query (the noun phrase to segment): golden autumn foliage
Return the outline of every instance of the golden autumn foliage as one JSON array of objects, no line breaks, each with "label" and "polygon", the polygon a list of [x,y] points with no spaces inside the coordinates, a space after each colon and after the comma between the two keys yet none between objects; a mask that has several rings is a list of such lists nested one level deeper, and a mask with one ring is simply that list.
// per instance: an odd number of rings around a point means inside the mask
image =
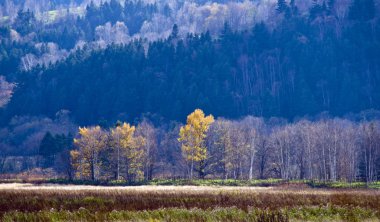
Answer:
[{"label": "golden autumn foliage", "polygon": [[[71,164],[72,169],[76,172],[74,177],[81,179],[88,179],[95,180],[113,177],[118,180],[122,179],[131,181],[144,178],[143,164],[144,156],[144,151],[143,147],[145,143],[145,139],[141,136],[136,136],[135,134],[136,128],[127,123],[124,123],[107,131],[103,130],[98,126],[88,128],[84,127],[79,128],[78,138],[74,139],[74,143],[77,149],[70,152]],[[123,174],[123,178],[121,176]]]},{"label": "golden autumn foliage", "polygon": [[191,163],[190,174],[191,179],[192,177],[192,170],[195,162],[201,162],[207,158],[207,149],[204,143],[206,136],[206,134],[210,126],[214,121],[213,115],[205,116],[204,112],[200,109],[197,109],[187,117],[187,124],[180,128],[179,139],[178,139],[182,144],[182,151],[187,161]]},{"label": "golden autumn foliage", "polygon": [[78,166],[72,166],[77,169],[77,175],[82,179],[86,179],[97,180],[99,174],[101,162],[99,156],[100,152],[106,148],[107,142],[107,136],[105,132],[98,126],[86,128],[87,127],[79,128],[79,138],[74,139],[74,144],[77,146],[78,150],[71,152],[71,158],[75,161]]},{"label": "golden autumn foliage", "polygon": [[143,166],[142,160],[144,155],[144,151],[142,148],[145,142],[144,138],[140,136],[136,137],[135,134],[134,136],[136,128],[127,123],[123,123],[123,124],[111,130],[111,135],[113,146],[114,151],[116,160],[117,175],[117,179],[119,179],[120,175],[121,158],[126,160],[125,168],[126,168],[127,179],[139,179],[143,177],[142,164]]}]

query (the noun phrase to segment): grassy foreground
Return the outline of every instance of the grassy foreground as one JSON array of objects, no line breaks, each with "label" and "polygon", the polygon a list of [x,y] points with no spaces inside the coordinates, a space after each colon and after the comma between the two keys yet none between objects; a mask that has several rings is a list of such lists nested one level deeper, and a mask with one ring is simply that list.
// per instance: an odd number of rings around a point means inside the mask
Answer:
[{"label": "grassy foreground", "polygon": [[275,221],[380,221],[380,190],[348,189],[343,190],[321,189],[305,189],[299,190],[287,188],[227,187],[179,186],[153,186],[119,187],[40,185],[15,185],[9,184],[0,186],[0,221]]},{"label": "grassy foreground", "polygon": [[277,210],[249,209],[247,212],[237,208],[219,208],[203,210],[201,209],[181,209],[175,208],[154,210],[150,211],[123,211],[101,212],[92,212],[83,208],[76,211],[57,211],[53,210],[27,213],[23,212],[10,212],[5,214],[2,219],[4,221],[77,221],[270,221],[275,222],[298,221],[364,221],[379,221],[379,219],[374,211],[358,208],[314,207],[316,208],[304,208]]}]

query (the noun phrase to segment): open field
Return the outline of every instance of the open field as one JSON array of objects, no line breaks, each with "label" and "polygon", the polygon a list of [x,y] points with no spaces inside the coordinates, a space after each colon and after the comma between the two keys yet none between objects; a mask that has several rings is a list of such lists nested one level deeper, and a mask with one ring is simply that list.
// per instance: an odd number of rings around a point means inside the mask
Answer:
[{"label": "open field", "polygon": [[350,189],[339,190],[333,189],[323,189],[271,187],[236,187],[214,186],[144,186],[126,187],[116,186],[110,187],[75,185],[57,185],[45,184],[39,185],[10,183],[0,185],[0,211],[1,221],[106,221],[118,221],[122,220],[143,221],[149,220],[168,221],[180,221],[184,220],[197,221],[282,221],[364,221],[379,221],[380,215],[380,190]]}]

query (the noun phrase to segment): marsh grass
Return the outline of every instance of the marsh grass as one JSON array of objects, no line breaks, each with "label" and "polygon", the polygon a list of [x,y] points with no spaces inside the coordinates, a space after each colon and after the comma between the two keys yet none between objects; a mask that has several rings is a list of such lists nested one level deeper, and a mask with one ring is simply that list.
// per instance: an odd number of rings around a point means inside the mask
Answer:
[{"label": "marsh grass", "polygon": [[375,182],[367,184],[368,183],[362,182],[352,182],[352,183],[336,181],[338,182],[327,182],[309,181],[304,182],[311,187],[314,188],[327,188],[346,189],[352,189],[365,188],[376,189],[380,189],[380,181]]},{"label": "marsh grass", "polygon": [[276,209],[312,206],[325,206],[329,205],[346,207],[345,206],[366,208],[375,210],[380,212],[380,191],[376,190],[336,190],[320,189],[316,190],[310,189],[296,190],[263,188],[237,187],[208,187],[186,186],[182,187],[168,186],[119,187],[73,186],[27,186],[24,188],[15,186],[15,189],[0,189],[0,214],[11,211],[38,211],[49,210],[52,208],[59,210],[76,210],[82,207],[92,211],[101,211],[124,210],[134,211],[137,210],[153,210],[163,208],[184,208],[189,209],[194,208],[205,209],[219,207],[225,208],[232,207],[236,207],[243,210],[248,210],[249,206],[262,209]]},{"label": "marsh grass", "polygon": [[73,180],[71,181],[63,179],[51,179],[44,181],[34,181],[34,183],[48,183],[65,184],[88,185],[93,185],[116,186],[126,186],[124,185],[133,186],[149,185],[172,186],[246,186],[263,187],[274,186],[288,182],[280,179],[251,180],[217,179],[196,179],[192,180],[184,179],[155,179],[148,181],[136,181],[130,182],[122,180],[100,181]]},{"label": "marsh grass", "polygon": [[182,209],[178,208],[162,209],[147,211],[122,211],[100,212],[92,212],[84,208],[81,208],[75,211],[57,211],[53,209],[49,211],[29,212],[19,212],[15,211],[6,213],[3,217],[3,222],[12,221],[234,221],[271,222],[304,221],[351,221],[353,222],[366,220],[369,221],[378,221],[379,219],[372,210],[357,208],[338,208],[329,206],[327,207],[314,207],[276,210],[260,209],[250,209],[246,211],[234,207],[230,208],[198,209]]},{"label": "marsh grass", "polygon": [[156,221],[251,221],[288,221],[288,219],[302,221],[308,220],[313,221],[360,221],[364,220],[379,221],[380,215],[380,191],[368,189],[346,189],[342,190],[330,189],[305,189],[299,190],[281,187],[273,188],[245,187],[182,186],[147,186],[125,187],[78,186],[46,185],[5,184],[0,187],[0,221],[118,221],[122,220],[143,221],[147,220]]},{"label": "marsh grass", "polygon": [[30,213],[14,212],[10,212],[4,215],[3,220],[6,221],[263,221],[284,222],[289,221],[287,214],[285,212],[262,210],[257,210],[246,212],[237,208],[219,208],[206,210],[196,209],[184,209],[173,208],[169,209],[162,209],[150,211],[124,211],[98,212],[92,213],[91,211],[84,209],[72,212],[66,211],[46,211]]}]

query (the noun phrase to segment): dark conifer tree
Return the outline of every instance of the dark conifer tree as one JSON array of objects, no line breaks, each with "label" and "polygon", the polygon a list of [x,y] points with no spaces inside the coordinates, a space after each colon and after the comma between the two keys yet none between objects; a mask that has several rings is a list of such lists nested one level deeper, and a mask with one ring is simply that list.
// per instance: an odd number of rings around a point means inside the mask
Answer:
[{"label": "dark conifer tree", "polygon": [[56,152],[58,144],[57,145],[56,140],[53,135],[49,132],[47,132],[43,138],[40,145],[39,150],[39,155],[41,155],[42,156],[44,161],[43,162],[42,166],[44,167],[48,167],[52,165],[54,161],[53,156]]},{"label": "dark conifer tree", "polygon": [[279,0],[277,1],[277,5],[276,9],[279,13],[283,13],[287,11],[288,10],[288,6],[286,2],[286,0]]},{"label": "dark conifer tree", "polygon": [[33,31],[36,31],[37,23],[34,13],[28,9],[27,11],[21,11],[23,10],[18,11],[18,13],[15,21],[13,25],[14,27],[20,34],[25,35]]},{"label": "dark conifer tree", "polygon": [[367,21],[373,19],[375,16],[375,12],[376,12],[374,0],[354,0],[350,8],[349,14],[349,18],[353,20],[363,21]]}]

